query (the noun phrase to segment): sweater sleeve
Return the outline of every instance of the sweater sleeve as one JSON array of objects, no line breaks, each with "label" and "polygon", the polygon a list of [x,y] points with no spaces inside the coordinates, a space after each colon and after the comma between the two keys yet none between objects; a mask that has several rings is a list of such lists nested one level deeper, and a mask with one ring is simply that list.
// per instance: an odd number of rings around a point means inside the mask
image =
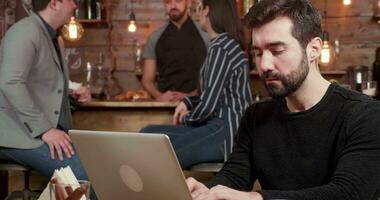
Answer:
[{"label": "sweater sleeve", "polygon": [[380,111],[378,103],[370,103],[355,110],[351,115],[347,117],[347,129],[345,142],[336,162],[335,169],[328,183],[324,185],[292,191],[268,190],[263,190],[259,192],[264,196],[264,199],[291,199],[314,200],[342,200],[346,199],[355,200],[365,200],[378,199],[380,184],[380,122]]},{"label": "sweater sleeve", "polygon": [[238,190],[251,191],[254,183],[256,179],[256,175],[253,173],[252,166],[253,166],[252,159],[252,148],[251,150],[252,139],[250,130],[253,130],[249,127],[251,119],[250,118],[253,114],[253,105],[247,109],[246,113],[243,117],[237,134],[235,140],[234,138],[235,143],[233,149],[233,151],[224,165],[222,170],[218,173],[214,179],[207,183],[207,187],[212,187],[219,184]]},{"label": "sweater sleeve", "polygon": [[199,98],[199,101],[196,107],[187,115],[183,119],[183,124],[190,126],[196,126],[200,125],[206,121],[210,117],[211,117],[219,101],[218,100],[222,92],[222,90],[225,84],[225,81],[231,69],[230,70],[231,65],[228,59],[228,52],[220,47],[216,46],[210,50],[207,61],[209,72],[205,73],[210,76],[202,78],[205,80],[202,93]]}]

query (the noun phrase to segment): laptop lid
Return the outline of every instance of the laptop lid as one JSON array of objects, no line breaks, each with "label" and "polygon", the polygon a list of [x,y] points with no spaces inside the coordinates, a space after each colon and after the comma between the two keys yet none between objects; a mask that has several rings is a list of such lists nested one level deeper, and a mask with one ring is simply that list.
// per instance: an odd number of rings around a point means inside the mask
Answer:
[{"label": "laptop lid", "polygon": [[79,130],[70,130],[69,132],[81,161],[100,200],[121,199],[144,200],[160,199],[165,200],[190,200],[192,199],[187,187],[184,176],[176,157],[169,139],[165,134],[146,134],[119,132],[93,131]]}]

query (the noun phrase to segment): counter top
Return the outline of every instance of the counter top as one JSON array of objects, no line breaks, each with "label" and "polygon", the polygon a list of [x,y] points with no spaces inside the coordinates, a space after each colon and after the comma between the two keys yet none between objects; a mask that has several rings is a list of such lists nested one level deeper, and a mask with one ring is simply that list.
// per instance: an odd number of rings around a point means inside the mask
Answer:
[{"label": "counter top", "polygon": [[80,104],[79,107],[115,107],[113,108],[122,107],[129,107],[133,108],[140,107],[154,107],[161,108],[159,107],[168,108],[175,108],[178,104],[178,102],[168,102],[150,101],[100,101],[94,100],[96,101],[87,102],[89,103]]}]

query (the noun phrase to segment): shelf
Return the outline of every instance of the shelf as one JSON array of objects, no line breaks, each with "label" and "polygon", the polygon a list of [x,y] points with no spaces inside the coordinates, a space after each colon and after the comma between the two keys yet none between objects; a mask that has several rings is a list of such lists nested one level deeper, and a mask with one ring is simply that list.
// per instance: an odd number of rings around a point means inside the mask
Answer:
[{"label": "shelf", "polygon": [[88,28],[107,28],[108,26],[108,24],[106,20],[87,19],[77,19],[79,23],[80,22],[83,26],[83,27]]},{"label": "shelf", "polygon": [[141,108],[148,107],[153,108],[151,107],[164,108],[175,108],[178,104],[178,102],[162,102],[151,100],[148,100],[144,101],[93,101],[86,103],[81,104],[78,106],[83,107],[107,107],[112,108],[110,107],[119,108],[125,107],[136,108]]}]

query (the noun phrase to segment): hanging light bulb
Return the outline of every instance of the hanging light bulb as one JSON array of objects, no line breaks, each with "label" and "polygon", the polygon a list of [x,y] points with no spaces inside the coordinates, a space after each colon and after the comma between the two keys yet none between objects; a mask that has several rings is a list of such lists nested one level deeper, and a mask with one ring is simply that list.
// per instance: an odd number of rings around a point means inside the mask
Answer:
[{"label": "hanging light bulb", "polygon": [[343,5],[348,6],[346,5],[351,5],[351,0],[343,0]]},{"label": "hanging light bulb", "polygon": [[134,11],[132,11],[129,17],[129,21],[128,30],[130,32],[136,32],[137,29],[135,21],[135,16],[133,12]]},{"label": "hanging light bulb", "polygon": [[133,9],[133,0],[130,1],[131,5],[131,12],[129,16],[129,18],[128,31],[133,33],[136,32],[137,28],[136,23],[136,19]]},{"label": "hanging light bulb", "polygon": [[326,64],[330,63],[331,57],[331,51],[328,39],[329,35],[328,37],[328,32],[324,31],[326,32],[323,32],[322,40],[323,40],[322,48],[321,53],[321,58],[320,60],[322,64]]},{"label": "hanging light bulb", "polygon": [[62,33],[64,38],[69,41],[74,42],[79,40],[82,38],[84,31],[83,26],[77,21],[76,21],[74,17],[71,17],[69,23],[64,25],[62,29]]}]

